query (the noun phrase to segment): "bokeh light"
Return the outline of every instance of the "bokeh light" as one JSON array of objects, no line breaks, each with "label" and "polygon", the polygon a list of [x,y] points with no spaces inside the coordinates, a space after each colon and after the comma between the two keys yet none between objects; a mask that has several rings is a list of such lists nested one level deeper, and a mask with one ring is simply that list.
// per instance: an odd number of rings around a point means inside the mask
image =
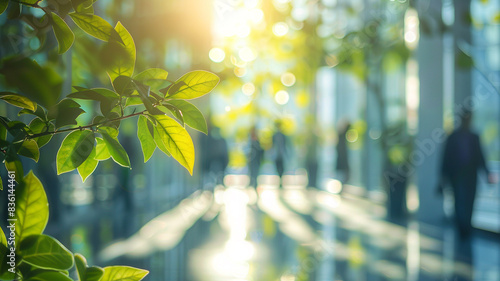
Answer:
[{"label": "bokeh light", "polygon": [[277,22],[279,23],[274,24],[272,28],[273,32],[275,35],[280,37],[285,35],[288,33],[289,27],[286,23],[282,22]]},{"label": "bokeh light", "polygon": [[275,94],[275,100],[278,104],[283,105],[287,104],[289,100],[289,95],[287,91],[281,90]]},{"label": "bokeh light", "polygon": [[245,95],[250,96],[254,94],[255,90],[255,85],[253,83],[249,82],[247,83],[245,83],[242,87],[242,91]]},{"label": "bokeh light", "polygon": [[241,49],[240,49],[238,53],[240,58],[244,61],[247,62],[249,62],[255,59],[256,56],[255,55],[253,51],[249,47],[245,47]]},{"label": "bokeh light", "polygon": [[294,85],[296,81],[296,78],[294,74],[289,72],[288,72],[281,74],[281,80],[282,84],[288,87],[290,87]]},{"label": "bokeh light", "polygon": [[216,48],[212,48],[209,52],[209,58],[214,62],[219,63],[223,61],[225,57],[225,51],[220,48],[214,47]]}]

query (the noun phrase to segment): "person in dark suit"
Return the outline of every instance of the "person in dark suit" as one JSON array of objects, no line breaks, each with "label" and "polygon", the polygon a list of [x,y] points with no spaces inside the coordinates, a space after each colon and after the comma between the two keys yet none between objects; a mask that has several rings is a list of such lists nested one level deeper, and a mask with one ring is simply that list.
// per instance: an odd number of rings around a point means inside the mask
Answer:
[{"label": "person in dark suit", "polygon": [[488,170],[481,147],[479,136],[471,131],[471,120],[472,116],[471,112],[464,112],[461,117],[461,124],[447,139],[445,147],[441,169],[441,174],[440,189],[446,184],[450,184],[454,193],[455,201],[455,221],[461,238],[469,236],[472,229],[471,220],[476,193],[477,179],[478,171],[483,170],[488,176],[488,182],[493,183],[496,181],[493,175]]},{"label": "person in dark suit", "polygon": [[338,136],[338,142],[336,148],[337,155],[336,168],[337,173],[340,181],[344,184],[349,180],[350,176],[350,169],[348,153],[348,149],[347,140],[346,136],[352,125],[347,121],[342,121],[339,127]]}]

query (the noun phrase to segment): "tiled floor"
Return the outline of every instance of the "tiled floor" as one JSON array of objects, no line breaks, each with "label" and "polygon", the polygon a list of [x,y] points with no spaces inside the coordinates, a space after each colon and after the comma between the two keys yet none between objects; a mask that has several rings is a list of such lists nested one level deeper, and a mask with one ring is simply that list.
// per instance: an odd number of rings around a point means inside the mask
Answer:
[{"label": "tiled floor", "polygon": [[306,189],[298,185],[278,188],[271,178],[256,189],[230,184],[226,187],[218,186],[214,191],[196,192],[173,208],[153,219],[126,240],[116,241],[102,250],[97,257],[99,261],[113,263],[129,263],[151,270],[149,280],[197,280],[202,281],[243,280],[278,280],[282,281],[305,280],[357,280],[500,280],[500,238],[475,232],[470,239],[462,240],[455,236],[453,229],[444,222],[440,227],[423,225],[411,220],[397,225],[384,220],[386,208],[355,196],[341,195],[315,189]]}]

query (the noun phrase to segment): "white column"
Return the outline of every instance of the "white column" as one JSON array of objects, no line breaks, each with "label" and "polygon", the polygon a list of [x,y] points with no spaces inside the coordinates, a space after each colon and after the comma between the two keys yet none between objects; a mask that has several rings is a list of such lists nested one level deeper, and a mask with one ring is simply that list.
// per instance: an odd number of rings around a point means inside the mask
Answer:
[{"label": "white column", "polygon": [[[420,207],[418,213],[418,220],[432,224],[441,224],[444,217],[442,197],[436,194],[435,190],[438,180],[441,157],[442,143],[444,138],[443,121],[443,38],[439,28],[441,18],[433,19],[428,15],[441,15],[442,1],[421,1],[417,8],[421,19],[420,28],[420,38],[417,53],[417,58],[419,66],[420,96],[418,130],[413,155],[413,166],[416,171],[416,183],[418,188]],[[431,28],[432,34],[421,27],[426,25]]]}]

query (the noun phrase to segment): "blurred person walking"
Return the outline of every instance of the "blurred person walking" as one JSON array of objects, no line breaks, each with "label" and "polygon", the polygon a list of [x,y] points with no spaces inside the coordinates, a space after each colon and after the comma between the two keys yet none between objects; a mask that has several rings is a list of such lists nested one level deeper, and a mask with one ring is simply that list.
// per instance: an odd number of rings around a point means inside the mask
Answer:
[{"label": "blurred person walking", "polygon": [[283,176],[285,163],[285,159],[288,155],[287,142],[287,137],[283,134],[282,129],[282,124],[280,121],[276,121],[275,125],[276,127],[276,131],[274,134],[272,139],[273,143],[272,151],[274,160],[276,167],[277,172],[280,178]]},{"label": "blurred person walking", "polygon": [[459,233],[462,238],[468,237],[472,229],[471,221],[476,193],[477,181],[477,177],[479,170],[483,170],[487,174],[489,183],[496,183],[495,176],[489,172],[486,164],[478,135],[471,131],[471,125],[472,113],[468,111],[462,114],[460,126],[447,138],[441,168],[441,179],[437,190],[442,193],[443,188],[447,184],[451,185],[454,195],[455,207],[455,220]]},{"label": "blurred person walking", "polygon": [[344,121],[339,124],[338,141],[336,149],[337,154],[336,169],[339,180],[344,184],[349,180],[350,176],[350,169],[348,153],[347,138],[346,139],[347,133],[351,128],[351,124],[348,121]]},{"label": "blurred person walking", "polygon": [[248,163],[250,182],[250,186],[257,187],[257,179],[260,168],[261,163],[263,156],[263,151],[259,139],[256,128],[257,127],[253,126],[250,131],[250,149],[248,159]]}]

